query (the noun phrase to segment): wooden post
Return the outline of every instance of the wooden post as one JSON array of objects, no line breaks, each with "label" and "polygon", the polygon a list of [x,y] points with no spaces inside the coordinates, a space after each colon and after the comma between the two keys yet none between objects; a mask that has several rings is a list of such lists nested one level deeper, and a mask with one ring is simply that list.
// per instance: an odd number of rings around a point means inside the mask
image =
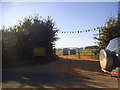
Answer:
[{"label": "wooden post", "polygon": [[80,61],[80,49],[78,49],[78,58]]}]

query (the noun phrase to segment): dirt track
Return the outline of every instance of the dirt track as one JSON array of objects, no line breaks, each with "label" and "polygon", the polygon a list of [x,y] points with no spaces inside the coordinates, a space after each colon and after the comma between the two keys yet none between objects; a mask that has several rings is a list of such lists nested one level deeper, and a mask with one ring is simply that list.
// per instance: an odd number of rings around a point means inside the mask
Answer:
[{"label": "dirt track", "polygon": [[8,69],[4,69],[3,72],[3,88],[11,88],[15,87],[19,88],[20,87],[24,88],[31,87],[35,88],[42,87],[46,88],[51,87],[60,87],[65,88],[63,87],[69,88],[67,87],[78,88],[84,88],[86,87],[91,88],[89,87],[96,88],[117,88],[117,80],[114,78],[110,77],[110,75],[104,73],[100,70],[99,63],[98,61],[82,60],[77,60],[63,59],[59,59],[61,60],[57,61],[44,65],[31,66],[15,68]]}]

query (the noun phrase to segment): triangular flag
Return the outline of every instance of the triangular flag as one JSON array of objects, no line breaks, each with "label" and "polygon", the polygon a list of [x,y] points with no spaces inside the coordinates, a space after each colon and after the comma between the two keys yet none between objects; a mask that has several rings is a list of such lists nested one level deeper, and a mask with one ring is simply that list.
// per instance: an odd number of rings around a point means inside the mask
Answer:
[{"label": "triangular flag", "polygon": [[99,27],[96,28],[99,29]]}]

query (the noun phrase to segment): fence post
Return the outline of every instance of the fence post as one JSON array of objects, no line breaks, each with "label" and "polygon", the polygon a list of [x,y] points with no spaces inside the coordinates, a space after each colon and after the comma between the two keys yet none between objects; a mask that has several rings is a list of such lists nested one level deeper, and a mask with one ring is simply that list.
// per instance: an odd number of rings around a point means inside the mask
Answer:
[{"label": "fence post", "polygon": [[78,49],[78,58],[80,61],[80,49]]}]

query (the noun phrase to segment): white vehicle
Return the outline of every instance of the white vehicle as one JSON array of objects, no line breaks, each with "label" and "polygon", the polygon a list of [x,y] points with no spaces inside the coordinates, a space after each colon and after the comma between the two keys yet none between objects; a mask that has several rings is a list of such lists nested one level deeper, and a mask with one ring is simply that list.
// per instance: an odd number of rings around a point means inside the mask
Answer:
[{"label": "white vehicle", "polygon": [[109,73],[116,76],[120,76],[120,37],[119,37],[112,39],[109,43],[106,49],[102,49],[100,52],[100,57],[99,55],[100,59],[100,63],[101,69],[105,72]]},{"label": "white vehicle", "polygon": [[102,71],[103,71],[110,74],[114,77],[117,77],[118,81],[118,85],[120,90],[120,37],[118,37],[113,39],[109,42],[109,43],[106,49],[102,49],[100,52],[99,56],[100,60],[100,64]]}]

